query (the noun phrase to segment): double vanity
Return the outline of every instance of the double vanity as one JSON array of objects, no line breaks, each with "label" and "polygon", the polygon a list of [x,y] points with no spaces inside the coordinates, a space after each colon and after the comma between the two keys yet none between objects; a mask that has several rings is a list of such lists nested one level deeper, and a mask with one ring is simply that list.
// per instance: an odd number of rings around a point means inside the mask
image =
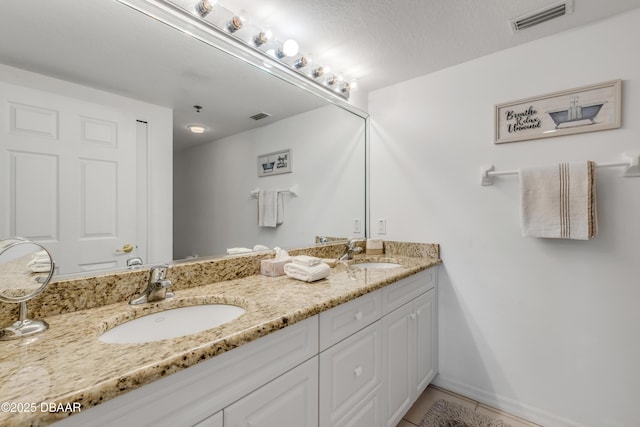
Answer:
[{"label": "double vanity", "polygon": [[[273,257],[273,252],[176,264],[167,271],[175,297],[134,306],[127,303],[144,289],[149,269],[52,283],[48,290],[30,302],[30,311],[49,322],[48,331],[18,340],[0,342],[0,402],[31,404],[0,413],[0,425],[12,426],[57,424],[63,426],[105,425],[230,427],[235,426],[395,426],[437,373],[437,266],[440,262],[438,245],[385,241],[385,255],[357,255],[346,265],[338,263],[328,278],[311,284],[286,277],[267,277],[259,274],[260,260]],[[178,328],[186,326],[179,318],[198,306],[212,308],[214,316],[221,315],[218,327],[194,325],[199,332],[179,330],[173,338],[149,336],[147,329],[177,321]],[[337,243],[306,248],[289,252],[336,259],[345,244]],[[10,305],[0,305],[2,320],[14,318]],[[108,338],[125,324],[125,332]],[[137,325],[142,329],[131,332],[127,325]],[[178,320],[168,318],[171,313],[178,313]]]}]

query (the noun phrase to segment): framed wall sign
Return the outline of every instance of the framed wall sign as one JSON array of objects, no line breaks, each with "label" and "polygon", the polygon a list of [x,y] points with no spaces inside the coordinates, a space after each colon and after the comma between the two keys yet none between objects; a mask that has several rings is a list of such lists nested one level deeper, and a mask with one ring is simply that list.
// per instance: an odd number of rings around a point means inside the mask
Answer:
[{"label": "framed wall sign", "polygon": [[610,129],[621,127],[621,79],[592,85],[496,105],[495,110],[496,125],[495,136],[495,143],[504,143]]},{"label": "framed wall sign", "polygon": [[288,149],[280,151],[259,155],[257,160],[258,176],[261,177],[292,172],[292,156],[291,149]]}]

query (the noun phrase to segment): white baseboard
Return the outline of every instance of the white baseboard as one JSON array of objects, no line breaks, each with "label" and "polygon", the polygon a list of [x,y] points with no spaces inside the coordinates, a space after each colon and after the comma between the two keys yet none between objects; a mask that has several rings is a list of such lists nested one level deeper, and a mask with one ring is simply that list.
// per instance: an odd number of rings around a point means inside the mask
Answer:
[{"label": "white baseboard", "polygon": [[432,383],[436,386],[456,393],[507,413],[546,427],[588,427],[574,421],[555,415],[543,410],[503,396],[458,381],[452,378],[445,377],[439,374]]}]

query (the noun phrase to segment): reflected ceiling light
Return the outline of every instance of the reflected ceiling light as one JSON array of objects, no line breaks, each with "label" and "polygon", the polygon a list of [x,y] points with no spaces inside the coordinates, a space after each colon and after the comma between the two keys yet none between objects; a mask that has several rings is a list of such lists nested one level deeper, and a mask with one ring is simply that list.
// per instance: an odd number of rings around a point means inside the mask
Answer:
[{"label": "reflected ceiling light", "polygon": [[201,134],[205,132],[206,128],[203,126],[199,125],[192,124],[187,126],[187,128],[193,133],[197,134]]},{"label": "reflected ceiling light", "polygon": [[351,90],[351,86],[350,83],[346,82],[340,86],[340,91],[345,94],[349,94]]},{"label": "reflected ceiling light", "polygon": [[334,74],[328,77],[327,78],[325,82],[328,86],[332,86],[336,84],[338,81],[338,77]]},{"label": "reflected ceiling light", "polygon": [[227,30],[231,33],[233,33],[241,29],[243,25],[243,22],[240,17],[236,16],[234,16],[227,24]]},{"label": "reflected ceiling light", "polygon": [[199,16],[203,18],[207,16],[213,9],[213,4],[215,4],[216,0],[199,0],[196,4],[195,9]]}]

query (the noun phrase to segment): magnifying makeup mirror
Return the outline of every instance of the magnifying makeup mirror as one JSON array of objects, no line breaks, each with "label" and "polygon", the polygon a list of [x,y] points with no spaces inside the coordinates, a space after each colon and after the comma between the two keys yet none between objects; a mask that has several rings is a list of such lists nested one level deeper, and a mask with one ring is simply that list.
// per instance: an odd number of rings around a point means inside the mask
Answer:
[{"label": "magnifying makeup mirror", "polygon": [[48,328],[48,324],[42,320],[28,319],[26,302],[42,292],[48,284],[54,272],[54,263],[48,251],[40,245],[31,241],[17,237],[0,241],[0,301],[20,304],[19,319],[12,324],[0,329],[0,340],[9,340],[31,335],[44,331]]}]

